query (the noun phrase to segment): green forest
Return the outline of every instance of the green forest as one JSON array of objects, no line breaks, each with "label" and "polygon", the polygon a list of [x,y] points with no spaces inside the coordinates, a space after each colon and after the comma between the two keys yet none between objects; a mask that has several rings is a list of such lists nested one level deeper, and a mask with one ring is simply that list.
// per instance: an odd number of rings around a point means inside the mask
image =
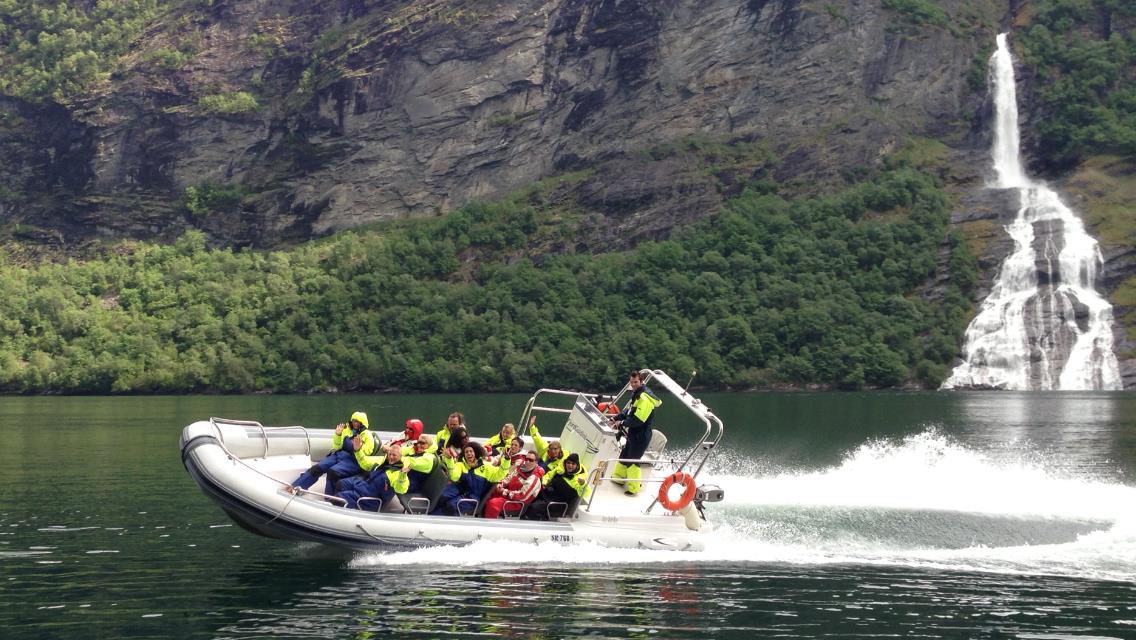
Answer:
[{"label": "green forest", "polygon": [[[106,247],[102,258],[19,265],[0,254],[0,393],[293,392],[367,390],[529,390],[536,386],[599,387],[619,379],[629,367],[651,366],[679,373],[698,369],[697,384],[718,389],[816,385],[844,389],[937,386],[957,349],[974,304],[978,265],[962,235],[948,227],[948,196],[939,178],[893,159],[874,169],[848,170],[859,178],[820,195],[803,195],[765,180],[753,184],[707,219],[625,252],[561,254],[541,250],[548,240],[573,231],[534,186],[500,202],[469,204],[439,219],[385,223],[278,251],[213,249],[195,232],[166,247],[142,242]],[[1123,0],[1043,0],[1032,3],[1011,39],[1035,103],[1037,159],[1059,173],[1096,154],[1136,155],[1136,43],[1131,35],[1136,6]],[[82,3],[0,0],[0,93],[36,102],[65,102],[92,90],[126,66],[135,42],[164,20],[186,26],[211,11],[212,1],[106,0]],[[201,217],[220,201],[240,202],[246,185],[186,187],[183,208]],[[950,28],[946,14],[929,2],[889,0],[884,4],[922,28]],[[254,89],[203,97],[200,109],[221,114],[255,110],[263,97]],[[195,55],[189,45],[149,53],[161,68],[178,69]]]},{"label": "green forest", "polygon": [[[1036,95],[1047,117],[1038,120],[1036,132],[1041,159],[1053,169],[1069,168],[1091,155],[1107,153],[1136,156],[1136,43],[1132,30],[1136,12],[1136,4],[1128,0],[1046,0],[1035,4],[1030,27],[1014,34],[1015,51],[1021,55],[1021,62],[1032,71]],[[1126,23],[1127,29],[1118,28]]]},{"label": "green forest", "polygon": [[0,266],[0,391],[70,393],[361,390],[525,390],[546,385],[594,388],[618,379],[630,367],[647,366],[674,371],[699,370],[698,383],[715,388],[817,383],[843,388],[892,387],[914,380],[934,386],[944,374],[968,315],[976,267],[961,241],[950,242],[951,287],[943,300],[927,301],[911,293],[925,288],[948,234],[945,196],[931,176],[898,166],[830,197],[785,199],[765,189],[744,192],[715,217],[626,253],[524,256],[512,250],[549,231],[551,213],[527,193],[501,203],[469,205],[444,218],[391,224],[337,236],[283,252],[207,250],[202,236],[191,232],[171,246],[145,246],[102,260],[26,267]]},{"label": "green forest", "polygon": [[47,99],[64,100],[86,89],[117,68],[120,60],[159,13],[158,0],[100,0],[96,2],[71,3],[54,0],[0,0],[0,51],[4,67],[0,74],[0,93],[36,101]]}]

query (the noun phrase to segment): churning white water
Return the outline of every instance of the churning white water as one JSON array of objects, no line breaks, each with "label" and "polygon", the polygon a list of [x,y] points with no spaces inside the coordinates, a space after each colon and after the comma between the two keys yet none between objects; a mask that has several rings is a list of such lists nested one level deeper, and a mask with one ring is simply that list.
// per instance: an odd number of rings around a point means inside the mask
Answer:
[{"label": "churning white water", "polygon": [[1136,490],[1117,479],[1070,472],[1044,455],[1023,453],[1018,448],[984,452],[963,445],[933,429],[901,439],[868,442],[849,452],[839,464],[823,469],[789,469],[754,473],[751,459],[727,456],[700,481],[723,487],[726,501],[706,506],[715,527],[703,552],[611,549],[595,544],[576,544],[568,551],[554,543],[526,545],[513,542],[480,541],[460,553],[441,553],[436,549],[360,555],[354,561],[355,566],[431,564],[443,557],[448,564],[478,566],[488,558],[521,565],[539,565],[554,557],[558,563],[593,565],[640,563],[773,563],[809,566],[840,564],[913,567],[1023,575],[1051,575],[1136,582],[1136,518],[1131,510]]},{"label": "churning white water", "polygon": [[995,97],[995,126],[992,156],[996,177],[993,188],[1018,189],[1021,204],[1014,222],[1005,228],[1015,244],[1013,253],[1006,259],[990,293],[965,333],[964,362],[957,366],[942,388],[997,388],[1017,390],[1103,390],[1123,388],[1113,345],[1111,305],[1095,291],[1095,280],[1103,261],[1096,241],[1087,234],[1081,221],[1047,185],[1030,179],[1023,170],[1020,156],[1018,120],[1013,64],[1005,34],[1000,34],[990,63]]}]

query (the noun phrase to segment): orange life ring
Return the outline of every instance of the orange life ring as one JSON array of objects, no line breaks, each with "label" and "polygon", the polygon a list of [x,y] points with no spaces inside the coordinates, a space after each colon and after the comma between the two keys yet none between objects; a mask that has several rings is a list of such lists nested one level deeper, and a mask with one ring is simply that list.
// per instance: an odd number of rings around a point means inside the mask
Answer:
[{"label": "orange life ring", "polygon": [[[666,509],[672,511],[677,511],[688,505],[694,498],[696,491],[696,485],[693,476],[684,472],[676,472],[665,479],[659,489],[658,498],[659,503]],[[683,492],[677,501],[672,501],[669,496],[669,490],[676,482],[681,483],[684,488]]]}]

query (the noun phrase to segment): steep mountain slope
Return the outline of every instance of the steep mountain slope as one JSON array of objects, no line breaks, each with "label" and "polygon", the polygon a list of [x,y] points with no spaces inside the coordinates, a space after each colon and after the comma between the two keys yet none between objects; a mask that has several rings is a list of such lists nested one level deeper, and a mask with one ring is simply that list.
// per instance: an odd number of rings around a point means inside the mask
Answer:
[{"label": "steep mountain slope", "polygon": [[438,215],[472,199],[492,199],[547,175],[619,160],[612,172],[634,178],[590,188],[600,211],[650,208],[648,228],[660,229],[714,212],[718,200],[714,189],[676,167],[662,171],[638,169],[637,153],[688,136],[766,142],[779,159],[776,177],[824,181],[857,166],[873,164],[914,135],[947,139],[965,155],[983,146],[969,136],[981,96],[967,82],[975,57],[988,48],[1005,7],[996,2],[942,2],[942,24],[923,21],[916,12],[886,9],[874,2],[614,0],[554,0],[278,3],[234,1],[171,4],[109,79],[67,99],[65,109],[45,109],[7,100],[2,109],[21,118],[20,132],[7,135],[6,186],[12,194],[3,219],[53,230],[70,242],[92,236],[174,237],[187,227],[202,227],[217,243],[258,246],[305,238],[388,218]]},{"label": "steep mountain slope", "polygon": [[[288,245],[378,221],[445,214],[471,201],[498,199],[549,175],[568,176],[547,196],[570,213],[557,240],[517,250],[528,254],[596,252],[668,236],[674,227],[717,215],[724,201],[753,184],[775,182],[785,194],[827,193],[900,155],[937,174],[954,195],[952,222],[978,256],[982,273],[974,293],[984,296],[1010,244],[1001,227],[1014,213],[1009,195],[984,188],[990,132],[985,72],[995,33],[1006,28],[1026,29],[1034,5],[1014,2],[897,0],[436,0],[405,1],[123,0],[71,3],[74,15],[53,9],[59,31],[45,39],[28,4],[0,0],[8,19],[0,33],[7,69],[0,82],[0,242],[35,255],[69,253],[123,239],[168,241],[199,228],[212,246],[265,247]],[[1129,387],[1136,382],[1136,284],[1132,229],[1121,223],[1132,158],[1089,163],[1062,183],[1101,234],[1107,264],[1103,286],[1118,308],[1117,338]],[[1048,149],[1031,131],[1055,120],[1052,94],[1040,90],[1054,79],[1026,77],[1021,80],[1026,144],[1037,161]],[[1131,35],[1131,19],[1100,2],[1104,23],[1084,27]],[[922,292],[930,300],[944,296],[947,250],[937,276]],[[29,57],[18,36],[48,52],[44,60]],[[1045,11],[1073,11],[1051,1]]]}]

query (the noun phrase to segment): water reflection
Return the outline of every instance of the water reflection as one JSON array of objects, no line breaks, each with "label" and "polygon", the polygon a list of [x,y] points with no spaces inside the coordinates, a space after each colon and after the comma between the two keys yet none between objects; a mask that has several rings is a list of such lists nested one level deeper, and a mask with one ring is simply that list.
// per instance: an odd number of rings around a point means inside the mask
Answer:
[{"label": "water reflection", "polygon": [[1026,429],[1042,425],[1060,428],[1092,426],[1113,422],[1119,405],[1129,400],[1128,395],[1113,393],[1072,392],[1036,393],[1014,392],[959,392],[950,395],[958,399],[964,424],[986,427],[1001,426],[1007,430],[1006,435],[1018,436],[1027,435]]},{"label": "water reflection", "polygon": [[[659,637],[658,633],[688,635],[698,631],[708,605],[698,590],[706,587],[705,576],[693,568],[658,573],[638,568],[595,568],[558,566],[554,563],[547,570],[518,567],[502,570],[454,569],[443,566],[401,567],[372,567],[329,573],[318,588],[298,590],[293,596],[278,594],[291,604],[284,608],[258,594],[256,600],[265,606],[246,610],[242,619],[226,621],[217,631],[221,636],[294,635],[303,632],[326,637],[369,638],[392,634],[421,637],[486,636],[510,638],[629,637]],[[313,585],[293,575],[282,583],[294,588]],[[331,584],[331,575],[339,577],[339,583]]]},{"label": "water reflection", "polygon": [[928,573],[907,569],[852,567],[732,566],[720,563],[657,571],[641,566],[497,570],[492,572],[438,566],[357,568],[340,575],[342,582],[299,593],[288,605],[245,608],[237,619],[218,625],[214,637],[247,638],[280,636],[378,638],[395,634],[399,637],[610,638],[682,637],[749,638],[766,633],[792,638],[815,637],[820,631],[838,629],[868,638],[913,634],[932,638],[983,637],[993,623],[1010,635],[1041,631],[1109,634],[1109,620],[1126,615],[1123,604],[1136,594],[1133,585],[1080,583],[1066,579],[976,575],[963,572]]},{"label": "water reflection", "polygon": [[[128,637],[253,638],[276,637],[517,637],[815,637],[834,629],[861,636],[992,637],[992,629],[1009,638],[1035,633],[1128,637],[1136,624],[1132,529],[1088,530],[1079,513],[1114,515],[1129,511],[1136,478],[1136,395],[1125,393],[998,394],[977,392],[869,394],[715,394],[706,401],[728,425],[723,447],[731,485],[717,521],[735,520],[734,536],[693,560],[584,548],[433,549],[399,563],[256,537],[234,526],[188,479],[175,448],[181,426],[209,414],[248,417],[274,424],[329,424],[357,405],[385,422],[419,414],[433,426],[451,408],[463,409],[482,436],[517,417],[517,396],[342,396],[137,398],[0,398],[0,422],[10,428],[0,459],[10,491],[0,510],[0,562],[4,575],[0,627],[51,638]],[[25,464],[41,457],[43,427],[82,453],[83,470],[43,476],[43,469]],[[697,435],[683,424],[659,420],[673,443]],[[1090,482],[1083,477],[1119,467],[1126,473],[1120,481]],[[1056,466],[1077,477],[1067,481],[1048,472]],[[991,464],[1032,456],[1038,464]]]},{"label": "water reflection", "polygon": [[[1117,432],[1113,429],[1102,429],[1101,424],[1115,424],[1119,417],[1136,409],[1136,398],[1130,394],[1101,392],[1066,392],[1044,393],[1012,392],[975,392],[953,394],[957,399],[961,421],[955,433],[977,447],[1012,452],[1022,455],[1033,453],[1046,458],[1051,467],[1087,476],[1136,478],[1136,448],[1122,446],[1117,450]],[[1102,456],[1101,452],[1114,447],[1115,456]]]}]

